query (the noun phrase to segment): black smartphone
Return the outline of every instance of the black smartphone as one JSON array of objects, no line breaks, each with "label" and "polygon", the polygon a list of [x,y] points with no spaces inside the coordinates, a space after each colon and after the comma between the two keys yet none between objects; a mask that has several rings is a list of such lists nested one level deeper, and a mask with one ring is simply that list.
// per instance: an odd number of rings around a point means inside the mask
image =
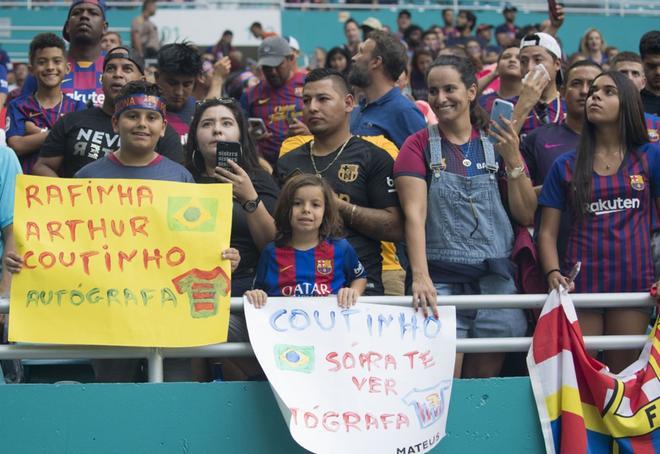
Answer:
[{"label": "black smartphone", "polygon": [[252,117],[248,119],[249,127],[254,136],[258,137],[264,135],[267,131],[266,126],[264,122],[261,118]]},{"label": "black smartphone", "polygon": [[232,171],[227,162],[228,158],[237,163],[239,159],[242,154],[242,150],[240,142],[218,142],[217,145],[216,152],[217,166]]},{"label": "black smartphone", "polygon": [[548,6],[549,12],[551,15],[553,19],[557,20],[558,18],[557,4],[556,0],[548,0]]}]

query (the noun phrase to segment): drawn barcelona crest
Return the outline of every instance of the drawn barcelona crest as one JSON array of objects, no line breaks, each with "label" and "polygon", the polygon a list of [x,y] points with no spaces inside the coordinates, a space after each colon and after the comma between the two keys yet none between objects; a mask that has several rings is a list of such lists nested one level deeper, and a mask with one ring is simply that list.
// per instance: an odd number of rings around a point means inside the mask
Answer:
[{"label": "drawn barcelona crest", "polygon": [[327,275],[331,274],[333,270],[332,261],[333,260],[327,259],[318,259],[316,262],[316,270],[319,274],[323,275]]},{"label": "drawn barcelona crest", "polygon": [[657,129],[648,129],[648,134],[650,142],[658,142],[660,139],[660,135]]},{"label": "drawn barcelona crest", "polygon": [[348,183],[354,182],[357,178],[359,173],[359,166],[356,164],[342,164],[338,171],[338,178],[342,181]]},{"label": "drawn barcelona crest", "polygon": [[637,191],[641,191],[644,190],[645,186],[644,177],[641,175],[631,175],[630,178],[630,183],[632,188]]}]

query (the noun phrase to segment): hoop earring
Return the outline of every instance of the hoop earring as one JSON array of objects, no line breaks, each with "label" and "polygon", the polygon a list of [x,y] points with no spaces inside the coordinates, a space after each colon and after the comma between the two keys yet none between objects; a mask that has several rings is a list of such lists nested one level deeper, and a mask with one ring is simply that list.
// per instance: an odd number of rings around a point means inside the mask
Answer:
[{"label": "hoop earring", "polygon": [[196,155],[197,151],[196,147],[193,147],[192,156],[191,155],[192,161],[192,163],[195,168],[196,169],[201,172],[202,171],[205,169],[200,169],[197,162]]}]

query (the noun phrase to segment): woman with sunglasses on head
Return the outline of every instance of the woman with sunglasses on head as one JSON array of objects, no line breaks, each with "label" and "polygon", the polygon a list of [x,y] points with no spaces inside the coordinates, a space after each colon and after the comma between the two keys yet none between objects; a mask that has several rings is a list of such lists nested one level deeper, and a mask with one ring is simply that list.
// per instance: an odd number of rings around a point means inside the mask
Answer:
[{"label": "woman with sunglasses on head", "polygon": [[[414,308],[421,307],[427,316],[429,308],[437,315],[437,295],[482,294],[514,294],[516,290],[510,258],[514,237],[506,205],[514,219],[522,225],[531,225],[536,205],[536,197],[519,151],[519,140],[510,122],[503,120],[505,127],[501,128],[491,125],[491,135],[496,141],[494,147],[484,130],[488,127],[488,118],[477,102],[477,82],[475,69],[468,59],[454,56],[440,56],[431,66],[427,74],[428,100],[439,122],[407,138],[394,165],[395,184],[406,219],[406,238],[413,279],[412,288]],[[525,335],[526,319],[521,309],[479,310],[457,311],[457,337],[513,337]],[[504,358],[504,353],[468,354],[463,365],[463,354],[457,354],[455,376],[486,377],[499,374]],[[506,175],[507,192],[499,190],[498,180]]]},{"label": "woman with sunglasses on head", "polygon": [[[232,222],[230,245],[239,251],[241,258],[238,268],[232,273],[231,286],[231,296],[240,296],[252,288],[261,249],[275,239],[276,230],[273,215],[280,190],[269,173],[262,169],[253,140],[249,134],[247,121],[238,103],[233,98],[215,98],[198,102],[190,126],[190,130],[185,150],[185,164],[197,183],[232,183],[233,197]],[[255,359],[240,359],[230,360],[222,357],[224,379],[244,380],[263,376],[258,364]],[[249,340],[244,314],[230,314],[228,341],[245,342]],[[217,146],[218,142],[232,142],[240,145],[240,154],[237,160],[227,160],[227,168],[218,167]],[[207,379],[209,369],[198,360],[195,364],[196,377],[200,380]]]},{"label": "woman with sunglasses on head", "polygon": [[[585,119],[580,140],[575,151],[564,154],[556,160],[544,183],[538,203],[543,207],[539,235],[540,258],[551,290],[560,287],[582,293],[646,292],[654,284],[654,275],[651,247],[651,231],[657,221],[656,210],[660,209],[660,145],[650,143],[644,122],[642,102],[637,88],[621,73],[610,71],[601,74],[593,81],[585,102]],[[587,309],[576,311],[584,335],[618,334],[644,334],[649,321],[650,308]],[[559,262],[556,244],[561,212],[569,208],[573,220],[569,234],[564,263]],[[635,360],[639,352],[631,351],[605,351],[604,360],[613,372],[619,372]],[[567,273],[577,262],[581,262],[581,272],[571,281]]]},{"label": "woman with sunglasses on head", "polygon": [[[198,104],[191,122],[189,137],[185,151],[185,163],[197,183],[231,183],[233,190],[233,202],[231,246],[239,250],[241,257],[240,265],[232,276],[232,296],[242,296],[245,291],[251,289],[260,252],[265,245],[274,240],[276,232],[274,220],[271,214],[275,208],[279,190],[269,173],[261,168],[254,144],[248,132],[247,122],[238,104],[230,98],[204,100]],[[217,153],[217,142],[232,142],[240,144],[240,155],[237,161],[227,160],[227,169],[218,166]]]}]

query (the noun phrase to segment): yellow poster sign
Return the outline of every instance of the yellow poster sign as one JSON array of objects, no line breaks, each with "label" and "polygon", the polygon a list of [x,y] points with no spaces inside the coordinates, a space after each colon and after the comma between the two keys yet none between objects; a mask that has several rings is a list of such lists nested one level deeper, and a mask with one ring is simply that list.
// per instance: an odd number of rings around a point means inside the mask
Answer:
[{"label": "yellow poster sign", "polygon": [[84,180],[48,178],[21,175],[17,179],[14,220],[14,231],[18,252],[24,259],[23,270],[13,277],[10,301],[10,340],[24,342],[101,345],[183,347],[204,345],[226,341],[229,321],[230,263],[221,259],[221,251],[229,246],[232,209],[232,192],[230,184],[192,184],[142,180],[98,179]]}]

